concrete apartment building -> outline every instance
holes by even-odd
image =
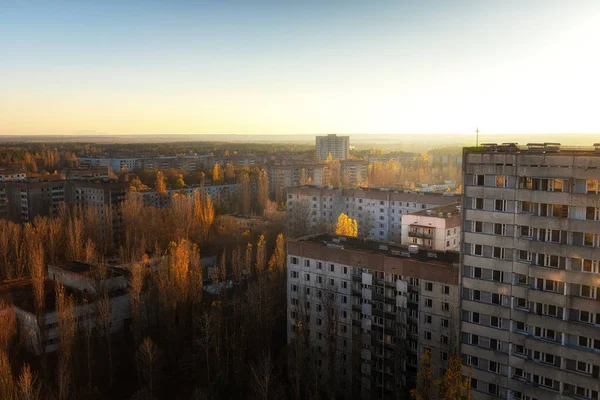
[[[463,272],[461,344],[465,374],[472,374],[473,399],[495,398],[531,400],[554,399],[599,399],[600,385],[600,272],[600,146],[576,149],[548,143],[523,146],[514,144],[492,145],[463,149]]]
[[[59,266],[49,266],[47,278],[44,285],[45,307],[42,317],[45,335],[41,344],[40,325],[34,304],[33,295],[33,286],[30,279],[22,279],[4,283],[0,285],[0,299],[14,308],[19,328],[19,334],[26,348],[34,354],[50,353],[58,350],[58,337],[55,287],[57,282],[64,284],[66,295],[72,295],[76,300],[74,311],[75,316],[82,329],[88,322],[92,328],[98,321],[94,294],[98,286],[91,274],[91,265],[79,262],[72,262]],[[120,271],[110,268],[108,277],[103,281],[110,298],[111,316],[110,330],[115,333],[129,328],[131,317],[131,309],[127,290],[128,282]]]
[[[461,207],[460,203],[453,203],[441,206],[402,215],[402,228],[401,241],[402,245],[418,245],[419,248],[443,251],[449,250],[456,251],[460,251],[461,219]]]
[[[330,374],[329,363],[335,358],[336,379],[345,398],[375,399],[393,399],[413,386],[421,355],[427,350],[431,351],[432,374],[438,378],[447,366],[448,355],[457,354],[460,322],[460,278],[459,253],[418,250],[416,246],[402,247],[375,241],[321,234],[288,241],[287,326],[288,342],[293,344],[296,339],[307,340],[314,352],[304,348],[303,354],[315,354],[312,363],[325,384]],[[336,341],[326,340],[333,326],[336,332]]]
[[[37,216],[52,216],[56,214],[60,205],[64,203],[71,205],[85,205],[94,207],[103,219],[106,206],[110,213],[110,217],[115,220],[120,202],[124,200],[128,186],[126,182],[109,181],[105,179],[95,180],[60,180],[34,180],[4,183],[0,190],[0,197],[5,196],[6,200],[6,208],[5,215],[17,222],[31,222]]]
[[[303,164],[283,165],[270,165],[266,167],[269,180],[269,187],[272,195],[278,191],[284,193],[286,188],[306,184],[310,181],[313,185],[326,185],[329,181],[331,174],[329,166],[325,163],[301,163]]]
[[[342,182],[346,184],[351,186],[355,186],[363,183],[367,180],[367,176],[368,162],[361,160],[344,160],[340,162],[340,167],[342,178]]]
[[[443,205],[455,203],[459,198],[453,194],[429,194],[368,188],[340,188],[306,185],[287,189],[287,206],[288,212],[295,214],[297,218],[307,218],[306,222],[311,229],[334,224],[341,213],[345,213],[350,217],[357,220],[359,232],[359,236],[382,241],[401,242],[402,228],[402,216],[407,213],[429,209]]]
[[[330,134],[325,136],[316,136],[316,157],[317,161],[326,161],[330,153],[333,159],[346,160],[349,156],[349,136],[338,136],[335,134]]]
[[[8,182],[25,180],[26,178],[26,173],[24,170],[18,169],[9,169],[3,168],[5,169],[0,169],[0,183],[4,182]]]
[[[227,202],[233,200],[237,191],[237,184],[215,184],[217,185],[189,186],[178,189],[168,189],[164,196],[153,190],[142,191],[138,192],[130,191],[129,196],[141,198],[142,203],[146,206],[153,206],[159,208],[167,206],[170,202],[174,195],[179,194],[193,195],[197,191],[202,190],[204,194],[210,195],[213,202]],[[255,194],[255,185],[251,185],[251,195]]]

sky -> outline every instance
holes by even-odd
[[[0,134],[196,134],[449,133],[472,134],[477,126],[482,133],[600,133],[600,1],[504,0],[342,1],[274,1],[246,0],[182,1],[4,0],[0,2]]]

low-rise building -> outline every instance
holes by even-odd
[[[402,238],[401,243],[404,245],[418,245],[420,248],[444,251],[449,250],[456,251],[460,251],[461,219],[461,206],[459,202],[402,215]]]

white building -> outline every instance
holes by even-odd
[[[325,136],[316,136],[316,159],[319,161],[327,160],[330,153],[334,160],[335,159],[346,160],[349,156],[349,136],[338,136],[334,134],[330,134]]]
[[[459,199],[452,194],[430,194],[367,188],[341,188],[310,186],[300,186],[287,189],[287,209],[290,215],[294,214],[296,219],[306,218],[306,224],[312,229],[335,224],[340,214],[344,213],[357,221],[360,236],[382,241],[401,242],[402,228],[402,216],[407,213],[424,210],[447,204],[455,203]],[[298,223],[305,221],[292,221]]]
[[[3,182],[21,181],[26,179],[26,173],[24,170],[14,169],[0,169],[0,183]]]
[[[444,251],[449,250],[456,251],[460,251],[461,217],[461,208],[459,203],[455,203],[429,209],[402,215],[402,239],[401,241],[403,245],[418,245],[420,248]]]

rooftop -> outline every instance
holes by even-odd
[[[294,189],[316,189],[339,190],[360,192],[371,193],[379,193],[383,192],[396,193],[410,194],[418,196],[458,197],[461,197],[453,192],[445,192],[441,193],[437,192],[422,192],[405,190],[397,189],[393,189],[381,187],[380,188],[374,187],[336,187],[332,186],[310,185],[300,185],[298,186],[288,187],[287,190]]]
[[[416,212],[411,213],[411,215],[426,216],[434,217],[439,218],[449,218],[455,216],[461,216],[461,208],[460,203],[456,202],[457,203],[453,203],[440,206],[425,210],[421,210]]]
[[[366,239],[321,233],[291,240],[300,243],[308,243],[317,244],[326,247],[349,250],[366,254],[377,254],[395,258],[408,258],[430,263],[453,264],[459,262],[459,252],[451,251],[440,251],[419,249],[416,245],[406,246],[385,242]]]
[[[589,146],[575,146],[563,145],[559,143],[541,142],[543,143],[529,143],[525,144],[513,143],[503,143],[499,144],[495,143],[484,143],[477,147],[464,147],[468,152],[477,153],[535,153],[539,154],[566,153],[570,154],[583,153],[593,153],[600,154],[600,143],[595,143]]]

